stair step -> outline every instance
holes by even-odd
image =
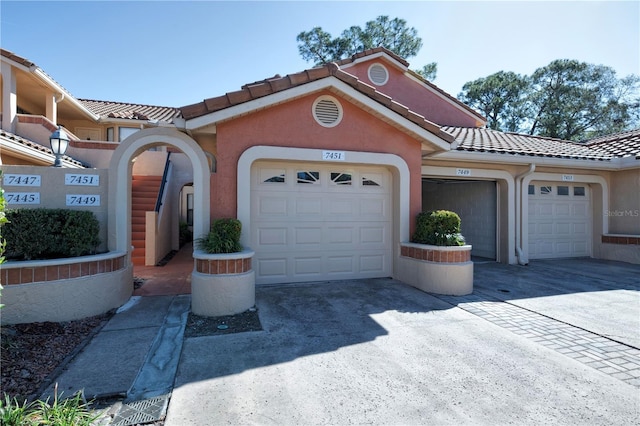
[[[132,203],[131,212],[131,225],[132,239],[131,243],[134,248],[132,254],[132,263],[135,265],[145,265],[146,211],[154,211],[162,180],[162,176],[132,175],[131,196]]]

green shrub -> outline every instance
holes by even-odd
[[[211,227],[211,231],[205,237],[199,238],[196,242],[198,248],[208,253],[233,253],[242,251],[242,247],[240,243],[241,227],[241,223],[238,219],[228,218],[214,221]]]
[[[23,260],[61,258],[81,256],[95,253],[97,247],[100,243],[99,235],[100,225],[93,212],[63,209],[17,209],[7,211],[7,219],[10,221],[3,226],[4,237],[7,241],[6,250],[6,255],[8,259]]]
[[[94,412],[90,409],[89,404],[85,402],[80,392],[76,393],[72,398],[62,399],[62,392],[58,396],[56,383],[53,403],[49,399],[45,400],[39,400],[29,403],[25,400],[21,404],[16,398],[12,398],[5,393],[4,400],[0,400],[0,424],[8,426],[34,426],[45,425],[68,426],[91,426],[101,415],[102,413]]]
[[[465,244],[464,238],[460,233],[460,218],[456,213],[444,210],[436,210],[438,211],[420,212],[417,217],[416,230],[412,238],[412,242],[421,244],[425,244],[441,246],[461,246]]]

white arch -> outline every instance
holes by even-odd
[[[206,155],[199,145],[189,136],[174,129],[164,128],[153,128],[138,131],[122,141],[114,153],[111,160],[109,170],[108,245],[110,251],[117,250],[130,252],[131,230],[130,216],[131,202],[131,185],[132,159],[142,152],[151,147],[161,145],[171,145],[182,151],[189,159],[192,165],[194,182],[194,235],[204,235],[209,232],[210,222],[210,177],[209,166]]]

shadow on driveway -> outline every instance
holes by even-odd
[[[475,265],[476,292],[469,297],[439,298],[392,279],[359,280],[257,287],[257,306],[264,331],[189,338],[185,342],[165,425],[189,424],[439,424],[632,424],[640,421],[637,388],[455,306],[473,300],[517,305],[604,335],[619,335],[619,341],[638,341],[638,266],[594,261],[594,268],[584,266],[585,259],[557,262],[534,262],[527,267],[492,264]]]

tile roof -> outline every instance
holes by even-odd
[[[543,137],[512,133],[507,133],[485,128],[442,127],[442,130],[447,132],[454,136],[458,151],[484,152],[525,156],[572,159],[589,160],[610,160],[620,156],[603,149],[598,149],[588,144]]]
[[[592,139],[586,142],[586,145],[591,149],[596,150],[613,155],[614,157],[623,158],[631,157],[640,160],[640,129],[636,129],[634,130],[608,135]]]
[[[354,76],[342,70],[334,62],[325,65],[282,77],[278,75],[270,78],[242,86],[241,91],[229,92],[224,95],[207,99],[199,103],[185,106],[180,108],[183,117],[188,120],[202,116],[289,89],[332,76],[338,79],[361,93],[421,127],[449,142],[453,140],[449,134],[441,131],[439,126],[429,121],[422,116],[410,110],[405,106],[395,101],[385,94],[378,91],[372,86],[358,79]]]
[[[0,48],[0,55],[5,57],[11,60],[28,68],[29,68],[36,65],[35,64],[27,59],[5,49]]]
[[[154,120],[163,121],[169,123],[175,118],[180,115],[180,110],[176,108],[125,103],[118,102],[78,99],[87,109],[97,115],[110,118],[140,120]]]
[[[43,70],[33,62],[25,58],[5,49],[0,48],[0,55],[9,59],[27,68],[34,68],[36,69],[57,85],[64,91],[66,95],[73,96],[70,92]]]
[[[0,129],[0,141],[4,140],[20,144],[24,146],[29,149],[42,152],[50,155],[54,156],[53,152],[50,148],[25,138],[23,138],[7,131]],[[89,167],[80,161],[73,158],[67,155],[63,155],[62,159],[67,162],[73,164],[83,167]]]
[[[355,62],[359,59],[368,56],[378,53],[384,53],[391,57],[395,60],[399,62],[407,68],[409,73],[415,78],[419,80],[434,91],[478,118],[483,122],[487,123],[487,119],[481,114],[429,81],[425,79],[418,73],[408,68],[410,64],[403,58],[397,55],[393,52],[383,47],[379,47],[367,50],[353,55],[352,57],[335,62],[340,66]]]

